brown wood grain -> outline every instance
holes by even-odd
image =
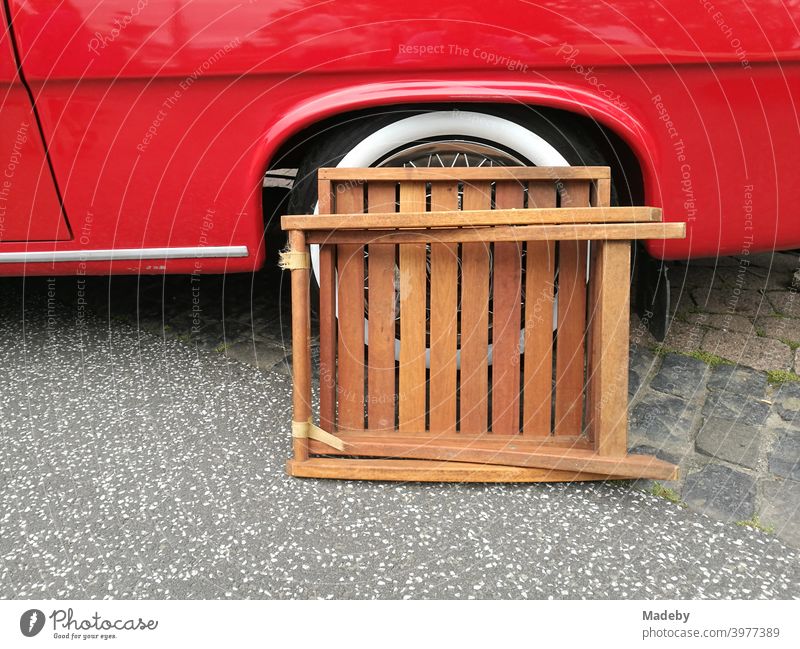
[[[337,400],[338,426],[355,429],[364,428],[364,381],[365,377],[364,350],[364,247],[356,244],[339,245],[337,250],[338,292]],[[351,213],[363,211],[363,185],[353,184],[343,184],[335,188],[336,210]]]
[[[524,209],[459,211],[455,213],[441,209],[434,204],[430,212],[423,211],[404,214],[402,228],[453,227],[511,225],[538,225],[592,223],[661,223],[662,212],[660,208],[643,207],[563,208],[534,206]],[[398,225],[396,212],[377,212],[366,215],[353,214],[321,215],[285,215],[281,220],[283,229],[320,230],[344,229],[349,230],[393,228]],[[548,188],[555,192],[553,183],[535,182],[530,185],[540,188]],[[432,190],[440,185],[447,187],[448,183],[432,183]]]
[[[593,422],[594,410],[600,396],[597,390],[599,382],[591,380],[597,368],[595,351],[593,347],[595,340],[599,340],[599,334],[601,326],[601,319],[594,317],[598,303],[598,289],[601,280],[600,273],[596,272],[598,267],[598,251],[600,247],[600,242],[590,243],[589,266],[589,280],[587,300],[586,373],[586,397],[584,403],[584,426],[588,439],[594,444],[594,437],[595,427]],[[590,204],[596,208],[604,208],[610,205],[611,195],[611,179],[599,179],[592,182],[590,186]]]
[[[481,433],[488,430],[488,335],[489,313],[489,256],[490,248],[488,242],[462,244],[462,265],[460,351],[460,391],[460,430],[467,433]],[[491,202],[491,187],[489,182],[464,183],[463,196],[463,209],[489,209]]]
[[[547,482],[569,482],[589,480],[612,480],[617,478],[583,472],[537,469],[458,462],[415,460],[314,458],[301,462],[290,460],[287,464],[287,473],[295,477],[362,480],[437,482],[492,483],[517,482],[522,483]]]
[[[366,243],[376,241],[395,244],[428,243],[434,240],[441,243],[460,242],[470,242],[574,240],[578,241],[599,240],[672,239],[685,237],[686,227],[685,223],[618,223],[614,224],[577,224],[485,227],[477,228],[459,228],[392,230],[367,230],[307,231],[307,241],[311,243]]]
[[[555,249],[555,241],[528,241],[526,245],[525,306],[523,405],[523,435],[545,437],[551,435],[553,368],[553,328]],[[551,183],[529,183],[528,203],[537,207],[548,207],[556,204],[555,186]]]
[[[306,268],[291,270],[292,307],[293,391],[293,421],[302,422],[308,421],[311,416],[311,378],[310,339],[311,335],[310,320],[310,300],[309,293],[310,270]],[[292,230],[289,234],[289,244],[292,251],[309,253],[303,232]],[[295,459],[303,461],[308,457],[307,439],[293,438],[293,454]]]
[[[336,313],[335,302],[336,282],[335,257],[336,249],[334,245],[322,245],[320,247],[319,284],[320,367],[320,425],[326,430],[334,430],[336,423]],[[331,212],[331,182],[326,179],[318,179],[318,213],[323,217]]]
[[[597,213],[609,211],[613,211],[617,209],[609,207],[611,200],[611,182],[610,178],[594,180],[591,184],[590,204],[593,208],[603,208]],[[661,215],[659,212],[658,218],[653,220],[661,220]]]
[[[395,342],[396,338],[395,287],[395,246],[386,244],[370,244],[368,250],[368,400],[368,429],[373,430],[395,430]],[[370,182],[368,186],[368,209],[385,209],[395,201],[395,183]]]
[[[457,376],[458,244],[432,243],[430,247],[430,366],[429,373],[430,429],[445,432],[456,432]],[[431,210],[458,210],[458,183],[434,183],[431,189]]]
[[[326,217],[334,212],[334,204],[332,188],[332,184],[330,180],[319,177],[318,180],[318,195],[317,210],[318,214],[313,215],[301,215],[304,216],[319,216]]]
[[[550,179],[554,184],[556,180],[610,178],[610,168],[599,166],[565,166],[561,167],[487,167],[415,168],[411,167],[351,168],[339,167],[318,169],[319,178],[335,181],[369,181],[378,180],[423,181],[459,180],[474,181]]]
[[[593,302],[591,312],[590,330],[592,357],[592,372],[589,376],[589,406],[587,410],[588,425],[598,454],[605,456],[621,457],[627,452],[628,353],[629,327],[630,243],[625,242],[599,242],[592,245],[597,247],[593,272],[597,280],[596,287],[592,292]]]
[[[556,373],[554,434],[579,434],[582,430],[584,393],[586,301],[586,266],[587,246],[586,242],[562,240],[559,244],[558,291],[558,320],[556,338]],[[562,207],[582,207],[589,204],[589,184],[585,181],[564,182],[564,190],[561,195]]]
[[[322,428],[329,431],[334,430],[336,423],[336,379],[337,323],[335,302],[336,290],[336,245],[321,245],[319,256],[319,325],[320,347],[320,424]]]
[[[499,439],[480,443],[467,439],[460,439],[423,441],[418,438],[405,438],[401,435],[395,436],[368,436],[339,434],[345,445],[344,451],[339,451],[314,440],[310,441],[312,453],[342,454],[351,456],[458,461],[522,467],[580,471],[634,478],[674,479],[676,471],[675,465],[647,455],[632,455],[610,456],[597,453],[592,449],[556,447],[551,445],[535,445],[516,440],[523,438],[497,435]]]
[[[425,428],[426,400],[426,340],[427,250],[424,243],[402,246],[399,253],[400,263],[400,360],[398,397],[399,405],[399,429]],[[400,185],[400,212],[425,210],[425,182],[407,182]]]
[[[521,244],[517,242],[497,242],[494,247],[492,288],[493,292],[492,353],[492,431],[497,434],[516,434],[520,432],[520,340],[521,318]],[[524,187],[515,181],[496,182],[495,201],[497,209],[521,209],[524,205]]]
[[[535,448],[543,445],[557,447],[583,448],[589,450],[594,449],[594,445],[590,442],[586,436],[560,436],[536,437],[496,435],[490,431],[483,433],[470,434],[462,432],[441,432],[430,430],[406,430],[401,432],[395,431],[394,436],[401,437],[405,439],[415,438],[426,443],[435,441],[450,442],[454,441],[467,442],[472,445],[495,448],[498,444],[503,445],[514,443],[519,448]],[[348,437],[372,437],[376,435],[375,431],[363,430],[340,430],[336,434]],[[491,443],[495,446],[485,446]]]

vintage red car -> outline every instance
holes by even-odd
[[[687,239],[646,243],[655,258],[676,259],[799,247],[800,161],[800,10],[779,0],[666,0],[654,3],[625,0],[596,3],[567,0],[471,2],[354,2],[350,0],[8,0],[2,5],[0,159],[0,275],[223,272],[252,271],[265,263],[265,221],[261,187],[267,170],[300,168],[292,211],[312,211],[315,198],[308,174],[320,165],[519,164],[529,165],[608,164],[613,168],[616,201],[663,207],[666,219],[688,222]]]

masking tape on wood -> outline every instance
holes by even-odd
[[[293,270],[300,269],[310,269],[310,253],[299,251],[288,250],[280,252],[279,259],[279,267],[283,269]]]
[[[344,451],[344,443],[341,439],[330,433],[316,426],[310,420],[305,422],[300,422],[292,421],[292,438],[307,438],[322,442],[340,451]]]

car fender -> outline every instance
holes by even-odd
[[[655,187],[658,150],[652,138],[631,109],[625,110],[603,97],[578,87],[563,84],[506,82],[479,79],[467,81],[444,80],[438,81],[404,81],[353,85],[304,99],[287,111],[268,128],[260,150],[256,152],[254,174],[258,176],[263,173],[279,148],[292,136],[317,122],[349,111],[409,103],[485,103],[533,105],[560,109],[591,118],[611,129],[629,145],[639,161],[645,184],[645,192],[651,205],[659,206]]]

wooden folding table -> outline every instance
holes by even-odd
[[[661,210],[647,207],[610,207],[610,173],[606,167],[494,167],[490,168],[349,168],[319,169],[319,214],[283,216],[282,227],[288,231],[290,246],[282,261],[292,274],[293,416],[294,457],[288,462],[288,473],[300,477],[425,481],[524,482],[638,478],[675,479],[678,468],[657,458],[627,453],[630,244],[631,240],[685,237],[685,224],[661,222]],[[311,321],[310,284],[312,271],[319,286],[319,414],[312,420]]]

